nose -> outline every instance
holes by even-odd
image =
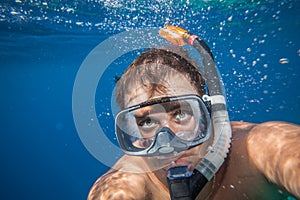
[[[169,119],[165,120],[162,122],[161,123],[161,128],[164,127],[165,127],[169,128],[172,132],[176,134],[178,131],[174,124],[169,120],[167,120]]]
[[[153,148],[153,150],[157,151],[161,154],[167,154],[179,152],[188,148],[188,144],[183,142],[176,137],[175,138],[175,133],[170,129],[166,127],[162,127],[164,128],[159,129],[157,135],[156,134],[156,139],[155,148]],[[151,151],[152,150],[148,151],[151,152]]]
[[[163,127],[159,132],[156,139],[157,139],[157,144],[159,147],[158,151],[159,151],[160,154],[168,154],[173,152],[174,151],[174,147],[172,147],[171,143],[174,138],[173,134],[171,133],[169,128],[165,127]]]

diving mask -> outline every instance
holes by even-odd
[[[211,135],[210,122],[210,115],[205,104],[200,97],[193,95],[183,95],[185,96],[156,98],[128,108],[118,113],[116,117],[116,135],[121,148],[127,155],[143,156],[174,155],[195,146],[201,144],[209,139]]]

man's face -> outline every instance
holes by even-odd
[[[131,106],[139,104],[149,100],[161,97],[172,96],[177,96],[194,94],[197,95],[197,92],[195,88],[185,76],[181,75],[180,73],[176,73],[174,76],[167,78],[163,81],[164,87],[167,88],[167,92],[163,94],[155,92],[157,93],[152,94],[150,99],[150,95],[145,87],[141,86],[132,87],[131,93],[125,95],[125,107],[127,108]],[[148,163],[154,167],[152,168],[157,168],[156,164],[157,165],[164,166],[167,170],[169,167],[183,165],[189,166],[191,170],[199,162],[200,158],[199,153],[199,149],[201,145],[195,147],[188,150],[176,157],[169,159],[160,159],[159,157],[153,158],[147,158]],[[165,125],[166,126],[171,129],[174,133],[179,132],[176,130],[176,126],[172,126],[172,124],[167,120],[169,116],[159,116],[165,121],[167,121]],[[190,123],[191,129],[195,127],[195,123]],[[181,115],[176,117],[182,117]],[[150,124],[144,124],[148,126]],[[147,109],[147,107],[144,108]]]

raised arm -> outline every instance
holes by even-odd
[[[90,191],[88,196],[88,200],[119,200],[121,199],[126,200],[130,200],[147,199],[147,192],[145,182],[143,175],[128,173],[119,171],[111,170],[103,176],[98,179],[93,186]]]
[[[150,192],[148,191],[148,187],[147,183],[148,179],[147,175],[142,171],[143,163],[141,159],[139,158],[127,156],[125,155],[105,174],[98,179],[94,184],[91,189],[88,196],[88,200],[121,200],[119,199],[128,200],[136,200],[149,199]]]
[[[300,126],[295,125],[287,123],[279,122],[267,122],[255,126],[249,133],[247,140],[247,148],[250,158],[260,171],[270,180],[275,183],[284,187],[288,191],[292,194],[299,198],[300,198]]]

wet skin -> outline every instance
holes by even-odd
[[[229,154],[224,163],[213,179],[209,182],[199,194],[197,199],[281,199],[286,198],[286,194],[282,192],[285,189],[295,196],[300,198],[300,126],[282,122],[268,122],[260,124],[256,124],[243,122],[232,122],[232,145]],[[128,156],[125,155],[116,163],[114,167],[96,181],[89,194],[89,200],[102,199],[102,200],[121,199],[151,199],[155,200],[170,199],[166,176],[167,171],[167,167],[154,171],[149,170],[149,163],[145,161],[142,157]],[[195,89],[188,81],[181,77],[175,77],[167,81],[169,92],[163,95],[164,96],[171,96],[193,94],[197,94]],[[184,152],[184,154],[168,166],[187,165],[192,170],[200,160],[199,151],[201,144]],[[127,107],[149,100],[147,93],[142,87],[138,87],[125,97]],[[271,182],[275,183],[284,189],[280,188],[276,190]],[[152,98],[162,96],[161,94],[156,94]]]

